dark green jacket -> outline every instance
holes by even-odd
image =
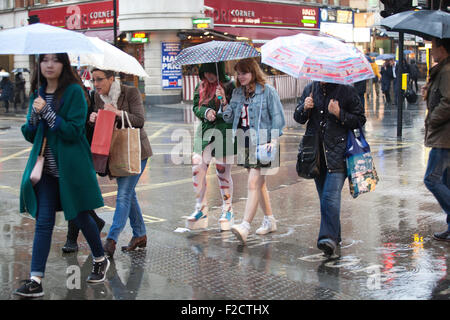
[[[104,203],[93,166],[90,148],[85,135],[85,124],[87,112],[87,105],[82,88],[75,83],[67,87],[59,102],[59,107],[57,111],[57,124],[54,129],[46,129],[47,142],[55,156],[59,173],[59,182],[61,206],[66,220],[74,219],[79,212],[102,207]],[[29,109],[26,123],[22,127],[23,137],[33,145],[22,179],[20,193],[20,212],[28,212],[31,216],[36,217],[37,209],[37,201],[34,189],[29,178],[42,145],[46,124],[44,120],[40,121],[37,128],[33,128],[29,123],[33,102],[36,97],[36,93],[30,97]]]
[[[223,138],[223,156],[235,154],[235,147],[232,141],[232,124],[226,123],[220,114],[216,114],[216,119],[214,122],[210,122],[206,119],[205,114],[208,109],[212,109],[218,112],[219,110],[219,106],[215,105],[215,97],[206,105],[199,106],[199,89],[200,83],[195,89],[193,103],[193,111],[197,118],[201,119],[201,125],[199,125],[196,131],[194,139],[194,153],[201,154],[208,144],[212,142],[215,138],[213,137],[220,134]],[[235,87],[234,82],[230,81],[223,84],[225,89],[226,99],[230,102],[233,90]],[[227,129],[229,129],[230,141],[231,145],[227,147]],[[216,157],[221,157],[218,153]]]

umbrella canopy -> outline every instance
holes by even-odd
[[[101,53],[99,49],[84,35],[80,33],[40,23],[36,23],[22,27],[3,31],[0,32],[0,54],[36,54],[59,53],[67,52],[78,53]]]
[[[389,54],[382,54],[376,57],[376,60],[388,60],[393,59],[395,58],[395,54],[387,53]]]
[[[30,73],[29,69],[25,68],[16,68],[12,70],[12,73],[26,72]]]
[[[184,49],[179,53],[174,62],[175,65],[181,65],[196,64],[216,62],[223,61],[234,60],[259,56],[258,51],[248,44],[244,42],[216,41],[212,41],[204,43]]]
[[[80,65],[89,65],[104,70],[108,70],[130,74],[142,77],[149,77],[149,76],[139,62],[132,56],[108,43],[96,37],[87,37],[90,42],[101,51],[101,54],[89,53],[80,55],[69,53],[69,55],[72,65],[78,65],[78,56]]]
[[[9,77],[10,75],[8,72],[0,71],[0,77]]]
[[[420,36],[426,38],[430,36],[441,39],[446,38],[450,38],[450,13],[439,10],[421,10],[419,11],[407,11],[396,14],[383,19],[380,21],[381,26],[387,27],[393,31],[403,32]]]
[[[363,53],[362,53],[355,48],[331,37],[319,37],[300,33],[293,36],[275,38],[262,46],[262,62],[297,78],[341,84],[349,84],[375,77],[369,62]]]

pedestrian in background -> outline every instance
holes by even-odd
[[[391,81],[393,78],[393,73],[391,64],[390,60],[386,60],[381,68],[381,87],[382,91],[385,96],[386,103],[390,104],[391,102],[390,87],[391,89]]]
[[[34,242],[33,243],[30,280],[26,280],[22,287],[16,290],[15,294],[26,297],[36,297],[44,295],[42,287],[42,279],[45,273],[45,268],[50,249],[52,233],[55,222],[56,211],[63,210],[66,220],[74,220],[82,231],[91,249],[93,257],[93,268],[87,282],[103,282],[110,263],[104,254],[99,233],[95,223],[87,211],[104,205],[101,193],[93,166],[89,145],[84,134],[87,109],[86,99],[79,77],[73,72],[68,55],[64,53],[39,55],[39,80],[36,71],[31,87],[30,105],[26,122],[22,127],[22,132],[26,140],[33,145],[22,179],[20,195],[20,212],[27,212],[36,219]],[[47,142],[44,148],[44,163],[42,177],[33,187],[30,177],[45,138]]]
[[[203,64],[199,68],[199,76],[201,81],[194,90],[193,111],[197,118],[203,122],[198,127],[194,139],[194,149],[192,159],[192,176],[196,202],[194,211],[187,219],[187,228],[192,229],[206,228],[208,224],[208,209],[206,196],[207,186],[206,177],[209,165],[214,156],[216,160],[216,173],[222,198],[222,213],[219,220],[220,231],[230,230],[234,222],[234,214],[232,208],[233,184],[231,170],[235,153],[234,144],[227,143],[227,129],[231,129],[232,125],[224,121],[219,111],[221,104],[227,104],[230,99],[235,86],[233,81],[226,75],[224,62]],[[218,142],[220,146],[214,143],[217,134],[221,136]]]
[[[109,177],[116,178],[118,186],[116,204],[113,221],[104,246],[104,250],[108,256],[113,257],[116,249],[116,245],[119,236],[129,219],[133,231],[133,235],[127,246],[120,248],[124,251],[132,251],[138,248],[144,248],[147,244],[147,240],[145,224],[136,194],[135,188],[146,166],[148,158],[152,155],[152,150],[148,138],[144,129],[145,119],[145,112],[141,94],[137,88],[130,86],[122,85],[115,81],[114,72],[107,70],[93,69],[92,74],[95,90],[93,112],[88,115],[90,125],[94,127],[97,117],[97,112],[101,109],[111,111],[116,113],[116,125],[121,122],[120,117],[122,111],[127,113],[132,126],[136,128],[140,128],[141,150],[141,174],[119,177]]]
[[[432,49],[431,53],[437,65],[430,69],[430,74],[428,83],[422,88],[423,92],[424,100],[426,100],[428,112],[425,119],[425,147],[431,147],[424,182],[429,191],[433,194],[444,211],[447,215],[447,230],[439,233],[434,233],[434,238],[438,240],[450,241],[450,39],[442,39],[432,38]]]
[[[377,97],[377,100],[379,97],[381,76],[378,65],[376,63],[375,58],[371,57],[369,57],[369,61],[375,76],[374,78],[369,79],[368,84],[369,82],[369,89],[368,96],[372,96],[373,94],[373,87],[375,87],[375,93]]]
[[[365,110],[365,102],[366,84],[366,80],[362,80],[354,83],[354,88],[355,88],[360,99],[363,110]]]
[[[23,76],[22,72],[18,72],[15,76],[14,89],[14,107],[17,112],[17,104],[21,104],[22,108],[20,109],[25,109],[26,107],[25,102],[26,98],[25,93],[25,80]]]
[[[410,80],[411,84],[415,84],[416,92],[418,92],[418,84],[419,70],[417,66],[416,61],[413,59],[412,58],[410,65]]]
[[[266,183],[266,178],[261,169],[272,167],[272,162],[264,163],[258,160],[253,162],[256,145],[265,145],[266,150],[275,150],[280,136],[285,125],[284,111],[277,92],[267,81],[265,75],[254,58],[240,60],[234,68],[237,73],[237,86],[228,105],[223,107],[223,118],[227,122],[232,124],[234,138],[239,128],[244,135],[245,139],[244,157],[245,162],[241,165],[248,169],[248,193],[243,220],[241,224],[233,225],[231,230],[241,242],[245,243],[254,217],[259,204],[264,212],[264,217],[261,227],[256,230],[257,234],[263,235],[277,230],[276,221],[273,215]],[[272,136],[273,131],[277,131],[276,136]],[[238,146],[239,151],[243,146]],[[261,141],[261,137],[266,138]],[[279,152],[277,156],[279,161]]]
[[[7,114],[9,111],[9,103],[14,101],[13,100],[14,96],[14,91],[13,84],[10,79],[9,75],[5,75],[0,82],[0,97],[1,101],[3,101],[6,112]]]
[[[366,121],[362,104],[354,87],[350,86],[320,82],[314,82],[306,86],[294,114],[294,120],[301,124],[307,123],[305,134],[314,135],[319,135],[320,169],[320,176],[314,179],[320,202],[321,220],[317,246],[327,256],[332,256],[341,241],[340,209],[341,205],[341,192],[347,175],[345,157],[347,142],[348,131],[362,127]]]

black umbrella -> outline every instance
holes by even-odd
[[[450,38],[450,13],[439,10],[422,10],[418,11],[407,11],[396,14],[383,19],[380,22],[381,26],[386,27],[394,31],[417,35],[426,38],[432,37],[441,39],[446,38]]]
[[[16,68],[12,70],[12,73],[27,72],[29,73],[30,71],[26,68]]]

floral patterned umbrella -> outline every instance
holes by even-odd
[[[262,62],[297,78],[348,85],[360,81],[375,77],[370,64],[364,54],[352,46],[331,37],[315,36],[300,33],[294,36],[280,37],[274,39],[263,45],[261,49],[262,57]]]
[[[252,57],[256,57],[260,55],[258,51],[247,43],[243,42],[219,41],[211,41],[183,49],[180,53],[179,53],[174,62],[175,65],[183,65],[196,64],[209,63],[223,61],[234,60]]]

